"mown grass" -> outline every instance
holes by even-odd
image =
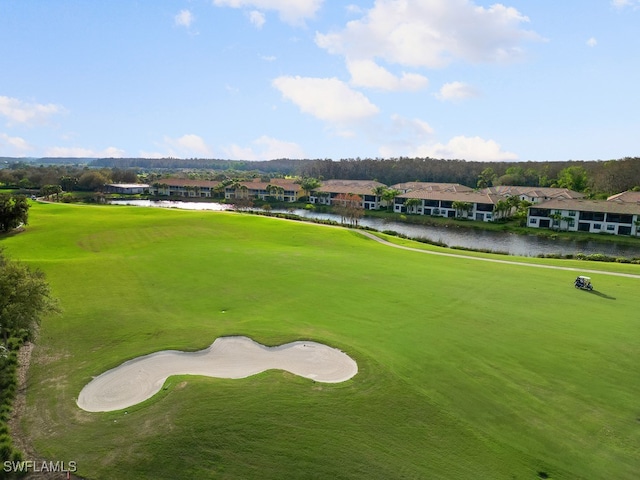
[[[100,206],[34,205],[28,230],[0,241],[10,255],[45,270],[65,313],[43,323],[30,370],[26,427],[39,451],[50,458],[77,462],[80,475],[90,478],[336,478],[531,479],[543,474],[555,479],[632,479],[640,469],[640,393],[637,306],[638,279],[591,274],[597,293],[574,290],[571,272],[421,254],[380,245],[354,231],[238,214]],[[187,376],[170,378],[159,395],[124,412],[93,414],[78,409],[74,399],[91,377],[138,355],[165,349],[197,350],[208,346],[217,336],[243,334],[270,346],[303,338],[320,341],[343,349],[359,363],[359,374],[347,383],[323,385],[278,370],[234,381]],[[640,273],[636,265],[589,264],[589,268]],[[549,265],[586,265],[582,262],[543,259]]]

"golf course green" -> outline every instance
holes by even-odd
[[[596,291],[590,293],[573,288],[576,272],[450,257],[393,248],[351,230],[237,213],[180,211],[136,207],[33,204],[26,231],[0,239],[8,256],[44,271],[64,312],[43,321],[29,369],[26,412],[21,425],[40,455],[53,460],[76,462],[79,476],[89,479],[280,479],[287,478],[332,479],[636,479],[640,468],[640,321],[638,315],[640,278],[590,273]],[[199,351],[209,346],[215,338],[240,335],[269,347],[306,339],[339,349],[357,362],[358,374],[343,383],[318,383],[280,369],[237,380],[185,375],[170,377],[157,395],[124,411],[88,413],[75,404],[80,392],[94,377],[131,359],[161,350]],[[469,255],[567,267],[640,274],[639,265],[589,263],[570,260],[524,259],[475,253]],[[427,251],[448,252],[444,249],[391,238],[395,242]]]

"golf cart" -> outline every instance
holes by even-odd
[[[592,286],[590,277],[584,276],[578,276],[575,280],[573,285],[577,288],[585,290],[591,291],[593,290],[593,286]]]

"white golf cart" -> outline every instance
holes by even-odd
[[[574,284],[575,288],[591,291],[593,290],[593,287],[591,283],[591,278],[586,276],[579,276],[575,279]]]

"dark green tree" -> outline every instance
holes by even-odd
[[[556,184],[559,187],[568,189],[579,192],[584,192],[588,186],[588,177],[587,172],[583,166],[571,166],[560,171]]]
[[[304,177],[296,183],[299,183],[304,192],[307,197],[310,195],[310,192],[320,187],[322,182],[316,178],[312,177]]]
[[[22,263],[9,259],[0,249],[0,340],[6,347],[8,338],[26,332],[31,335],[43,316],[58,311],[58,304],[51,294],[50,289],[43,272],[39,270],[32,270]]]
[[[487,167],[479,174],[477,180],[476,184],[477,188],[481,189],[493,186],[493,182],[496,180],[496,175],[494,171],[491,167]]]
[[[395,197],[401,194],[399,190],[391,188],[387,188],[389,189],[385,189],[382,195],[382,200],[386,203],[387,209],[387,210],[391,210],[393,209],[394,201]]]
[[[30,207],[28,200],[24,195],[20,195],[0,194],[0,232],[7,232],[23,224],[28,224],[28,211]]]

